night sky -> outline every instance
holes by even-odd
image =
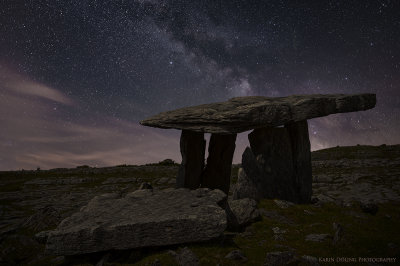
[[[377,105],[374,109],[362,112],[333,115],[308,121],[312,150],[336,146],[363,144],[374,145],[400,143],[400,2],[395,0],[331,1],[214,1],[120,0],[110,1],[2,0],[0,4],[0,170],[9,170],[64,167],[74,167],[85,164],[98,167],[122,164],[142,164],[170,158],[180,162],[179,143],[180,131],[148,128],[138,124],[140,120],[160,112],[187,106],[226,100],[238,96],[258,95],[275,97],[297,94],[342,93],[377,93]],[[247,141],[247,132],[238,135],[234,162],[239,162]]]

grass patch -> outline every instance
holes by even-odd
[[[356,203],[349,208],[327,203],[320,207],[313,205],[297,205],[284,209],[279,208],[272,200],[261,200],[258,205],[259,209],[264,209],[273,215],[265,216],[259,221],[247,227],[246,231],[241,233],[226,233],[225,237],[202,243],[194,243],[160,248],[131,250],[124,252],[116,252],[107,265],[149,265],[158,259],[162,265],[177,265],[175,259],[168,253],[169,249],[179,252],[181,248],[187,246],[197,255],[202,265],[242,265],[224,257],[230,252],[239,248],[248,259],[245,265],[262,265],[268,252],[294,250],[299,256],[306,255],[317,257],[395,257],[400,258],[400,235],[398,231],[398,222],[400,218],[400,204],[396,202],[379,204],[379,210],[376,215],[364,214]],[[102,184],[108,178],[130,178],[135,177],[139,179],[134,186],[138,186],[142,182],[148,182],[158,187],[162,186],[154,182],[161,177],[175,178],[178,172],[179,165],[171,161],[167,160],[159,163],[139,166],[133,165],[119,165],[115,167],[94,168],[88,167],[31,171],[0,172],[0,192],[8,192],[27,193],[48,188],[54,185],[24,185],[26,181],[44,179],[63,179],[88,178],[90,182],[67,184],[70,191],[77,191],[94,189],[100,194],[109,189],[119,189],[119,186],[130,186],[129,182],[121,184]],[[57,265],[63,261],[49,256],[41,256],[44,246],[32,243],[32,237],[36,232],[26,229],[18,229],[14,235],[1,236],[0,250],[7,250],[3,258],[9,264]],[[355,182],[366,181],[378,184],[396,184],[396,177],[390,176],[390,172],[400,170],[400,165],[389,166],[370,165],[338,167],[330,163],[313,168],[313,174],[329,175],[334,177],[331,183],[335,183],[338,179],[357,174],[362,176]],[[380,158],[389,160],[400,157],[400,145],[388,146],[360,146],[338,147],[312,152],[313,160],[365,159]],[[4,213],[13,211],[26,214],[27,217],[33,213],[33,206],[21,206],[14,200],[3,197],[0,201]],[[321,242],[304,241],[308,234],[329,234],[331,238]],[[337,244],[333,243],[334,232],[333,223],[337,223],[343,226],[343,237]],[[239,165],[232,165],[231,184],[236,184]],[[93,265],[101,258],[97,257],[89,261],[79,260],[74,264]],[[277,235],[272,231],[277,226],[283,233]],[[174,187],[174,184],[163,184],[162,187],[167,186]],[[60,210],[66,212],[71,212],[71,210]],[[349,189],[346,185],[342,189]]]

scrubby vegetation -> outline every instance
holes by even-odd
[[[400,260],[400,236],[398,232],[398,222],[400,218],[400,203],[396,201],[388,201],[377,204],[379,210],[375,215],[363,212],[358,201],[344,205],[339,202],[319,202],[307,205],[296,205],[281,209],[273,200],[263,200],[257,205],[262,214],[262,219],[247,227],[243,233],[228,232],[222,237],[209,242],[188,244],[174,246],[110,252],[106,265],[150,265],[157,260],[163,265],[177,265],[174,257],[170,254],[170,250],[178,252],[184,247],[189,247],[199,259],[201,265],[263,265],[267,252],[280,251],[292,251],[300,257],[306,255],[318,258],[357,257],[396,257]],[[0,205],[1,209],[0,234],[0,265],[30,264],[32,265],[95,264],[108,253],[68,258],[43,255],[44,245],[37,242],[33,237],[38,230],[46,230],[56,228],[57,222],[44,224],[31,218],[45,206],[53,206],[55,211],[62,217],[66,217],[81,207],[93,196],[107,192],[116,191],[122,193],[134,190],[143,182],[148,182],[159,188],[173,187],[175,178],[179,165],[171,160],[167,160],[154,164],[141,166],[121,165],[115,167],[95,168],[83,166],[72,169],[60,169],[33,171],[0,172]],[[400,158],[400,145],[390,146],[361,146],[337,147],[313,152],[312,157],[315,162],[313,170],[315,174],[334,175],[346,173],[352,175],[358,172],[358,168],[352,168],[353,164],[345,162],[357,159],[384,159],[392,162],[394,158]],[[381,166],[386,169],[385,175],[393,169],[394,178],[376,179],[384,170],[379,167],[371,167],[366,177],[377,182],[393,182],[392,186],[399,183],[399,164]],[[241,250],[247,259],[246,263],[224,257],[233,250]],[[327,238],[320,242],[305,241],[308,234],[327,234]],[[236,182],[239,165],[232,165],[232,185]],[[339,236],[333,224],[339,224],[342,230]],[[339,162],[333,164],[324,162],[335,160]],[[26,222],[31,217],[30,223]]]

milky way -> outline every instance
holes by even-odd
[[[29,1],[7,0],[0,3],[0,170],[69,167],[85,164],[99,166],[156,162],[169,157],[179,162],[179,131],[153,129],[140,126],[137,122],[159,112],[186,106],[227,100],[231,97],[257,95],[276,97],[297,94],[336,93],[377,93],[377,107],[369,111],[336,115],[310,120],[309,127],[312,150],[339,145],[367,144],[372,145],[400,143],[400,111],[400,3],[396,1],[320,1],[308,4],[302,1],[158,1],[154,0],[118,1]],[[243,150],[247,143],[247,133],[239,134],[234,161],[239,162]]]

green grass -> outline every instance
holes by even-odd
[[[353,213],[363,215],[358,205],[345,208],[332,204],[326,204],[322,207],[315,207],[311,205],[297,205],[284,209],[279,209],[272,200],[262,200],[259,204],[259,208],[263,208],[277,213],[293,221],[294,225],[285,224],[266,217],[246,228],[250,235],[243,235],[239,234],[225,241],[216,241],[208,243],[183,245],[174,249],[178,250],[184,246],[188,246],[199,258],[202,265],[242,265],[224,257],[231,251],[237,249],[241,249],[248,259],[245,265],[262,265],[267,252],[284,251],[293,248],[299,256],[306,255],[313,256],[317,258],[334,257],[395,257],[400,255],[399,250],[390,250],[387,244],[392,243],[400,247],[400,237],[398,231],[398,221],[400,217],[400,205],[396,203],[379,204],[380,210],[376,215],[365,214],[365,218],[356,218]],[[329,234],[333,237],[335,233],[333,227],[334,222],[342,225],[344,229],[343,238],[335,245],[332,240],[317,243],[304,240],[307,234]],[[171,256],[165,250],[149,254],[133,265],[146,265],[158,258],[163,265],[176,265]],[[287,231],[283,235],[283,240],[274,240],[273,226]],[[304,210],[312,211],[312,214],[305,214]],[[388,214],[392,218],[386,218]]]
[[[249,260],[244,265],[262,265],[268,252],[294,249],[299,256],[306,255],[317,257],[396,257],[400,260],[400,236],[398,228],[400,217],[400,203],[393,202],[379,204],[379,210],[376,215],[364,214],[356,203],[349,207],[344,207],[333,204],[325,204],[321,207],[310,205],[296,205],[282,210],[271,200],[263,200],[259,202],[258,207],[275,213],[293,222],[289,224],[265,217],[249,226],[244,233],[228,233],[222,238],[202,243],[194,243],[165,247],[133,250],[120,253],[112,257],[111,262],[105,265],[149,265],[157,259],[164,265],[178,265],[173,257],[168,253],[169,249],[179,252],[181,248],[188,246],[198,257],[202,265],[242,265],[243,263],[232,261],[224,257],[231,251],[240,249]],[[105,186],[101,183],[110,177],[123,178],[137,177],[142,180],[133,185],[137,186],[142,182],[149,182],[156,186],[155,181],[161,177],[175,178],[179,168],[178,164],[166,162],[141,166],[129,165],[120,165],[116,167],[95,168],[87,167],[33,171],[0,172],[0,193],[16,192],[21,193],[31,190],[41,189],[42,185],[23,185],[28,181],[38,179],[71,178],[93,178],[92,182],[70,185],[71,190],[95,189],[101,193],[99,188]],[[35,233],[23,227],[12,234],[0,236],[0,250],[14,250],[4,257],[11,264],[26,264],[31,261],[33,265],[58,265],[62,261],[50,256],[35,257],[43,253],[44,245],[35,243],[27,245],[17,239],[20,237],[30,239]],[[366,158],[377,158],[390,159],[400,157],[400,146],[361,146],[337,147],[311,153],[314,160],[328,160]],[[386,178],[387,166],[353,167],[345,168],[341,167],[322,167],[313,169],[313,175],[326,174],[345,177],[354,173],[367,173],[362,179],[376,177],[388,184],[395,182],[395,177]],[[306,235],[324,233],[334,236],[333,222],[343,225],[344,230],[343,239],[334,245],[332,240],[317,243],[305,241]],[[17,202],[3,197],[0,203],[6,213],[9,208],[26,213],[27,217],[33,213],[33,206],[19,206]],[[273,226],[286,231],[282,240],[274,239]],[[239,165],[232,165],[231,184],[236,183]],[[74,262],[83,265],[91,265],[93,258],[89,261],[82,258]],[[393,166],[388,170],[398,171],[400,166]],[[115,185],[125,186],[134,184],[122,183]],[[388,247],[389,243],[394,244],[395,248]],[[307,215],[304,210],[313,213]],[[164,184],[171,187],[175,184]]]

